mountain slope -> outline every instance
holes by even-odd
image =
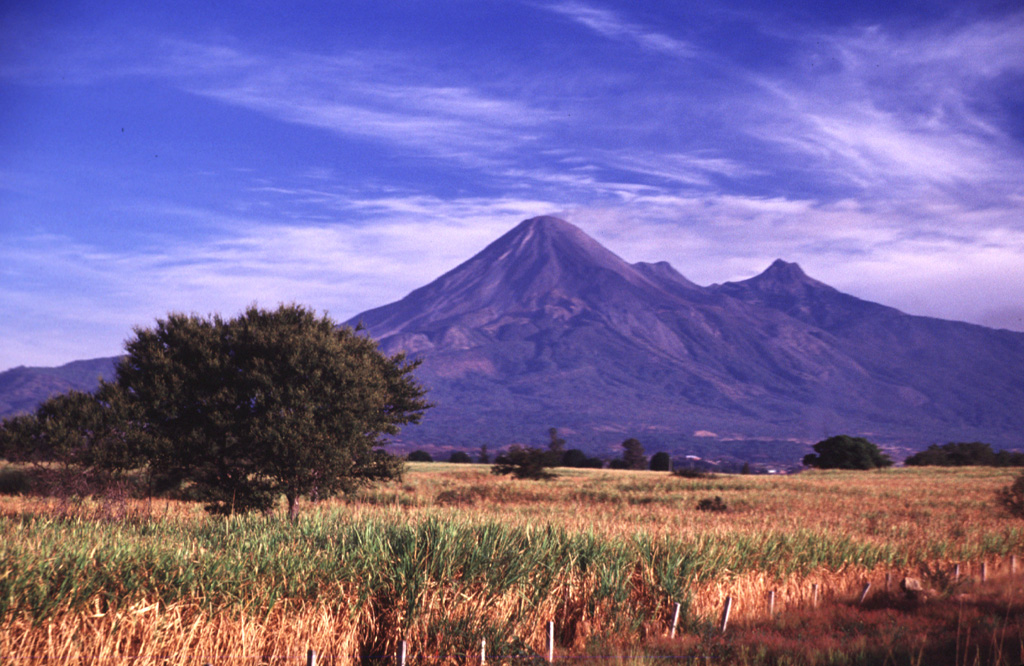
[[[1000,445],[1016,444],[1015,428],[1024,427],[1024,335],[909,315],[844,294],[805,275],[798,265],[779,261],[751,280],[703,288],[689,281],[665,262],[629,265],[569,223],[550,217],[525,221],[466,262],[398,302],[360,314],[349,323],[362,322],[387,352],[405,350],[425,360],[420,372],[437,405],[412,436],[420,442],[463,444],[539,440],[550,425],[566,429],[574,445],[611,451],[623,435],[637,435],[664,446],[694,444],[693,432],[709,431],[739,439],[793,438],[810,442],[843,430],[870,435],[884,441],[921,446],[948,438],[982,438]],[[1001,369],[992,365],[998,357],[1009,361]]]
[[[872,376],[901,387],[908,400],[923,413],[946,422],[966,435],[974,428],[996,427],[1019,422],[1013,415],[1024,409],[1024,346],[1022,333],[991,329],[966,323],[907,315],[893,309],[850,296],[809,278],[793,264],[777,261],[763,274],[742,282],[722,285],[716,289],[744,301],[782,311],[795,318],[826,331],[834,337],[833,346],[847,356],[855,357]],[[1024,440],[1010,436],[1008,445],[1021,445]]]
[[[114,372],[114,368],[117,358],[101,358],[74,362],[54,368],[20,366],[0,373],[0,417],[31,411],[39,404],[52,395],[73,390],[92,391],[98,386],[100,378],[112,379]]]

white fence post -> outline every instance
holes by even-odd
[[[726,597],[721,619],[721,631],[723,634],[726,630],[731,610],[732,601],[732,597]]]
[[[675,638],[680,614],[681,605],[678,601],[675,605],[674,613],[671,630],[670,638]]]

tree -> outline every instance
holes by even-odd
[[[808,454],[803,459],[803,465],[825,469],[859,469],[864,470],[885,467],[892,465],[892,461],[880,451],[876,445],[865,439],[852,437],[845,435],[838,435],[817,443],[812,447],[817,454]]]
[[[47,477],[57,486],[69,487],[72,483],[83,490],[94,490],[116,475],[142,464],[140,446],[142,439],[136,423],[129,417],[120,393],[113,385],[101,381],[101,387],[93,394],[74,390],[52,396],[39,405],[34,414],[16,416],[4,421],[0,429],[0,453],[9,460],[35,464],[40,477]]]
[[[642,470],[647,468],[647,460],[644,451],[643,445],[637,440],[633,438],[629,438],[622,443],[622,448],[625,450],[622,459],[626,469]]]
[[[518,445],[512,445],[506,453],[498,457],[492,467],[492,473],[496,475],[512,474],[516,479],[549,479],[555,476],[547,470],[550,451],[533,447],[522,447]]]
[[[650,469],[654,471],[672,471],[672,463],[671,456],[666,452],[656,452],[651,458],[650,463]]]
[[[482,464],[486,464],[490,463],[490,456],[488,452],[488,448],[486,444],[481,444],[480,451],[478,457],[478,462]]]
[[[449,461],[451,463],[470,463],[473,461],[467,452],[461,451],[454,451],[450,454]]]
[[[582,468],[599,468],[603,467],[604,462],[599,458],[587,456],[581,449],[569,449],[564,453],[561,465],[565,467]]]
[[[566,441],[559,437],[557,428],[553,427],[549,429],[548,462],[548,466],[552,467],[562,465],[565,451],[565,447]]]
[[[414,450],[407,455],[406,459],[411,462],[424,462],[431,463],[435,461],[429,452],[422,450]]]
[[[410,375],[418,363],[406,361],[403,355],[385,356],[373,340],[301,306],[284,304],[272,312],[252,306],[233,320],[171,314],[151,329],[137,328],[117,369],[117,385],[142,415],[154,441],[146,457],[153,472],[192,482],[207,504],[207,510],[218,514],[257,509],[267,511],[282,493],[287,497],[289,518],[296,518],[299,496],[323,497],[349,491],[372,480],[392,478],[401,473],[401,461],[379,448],[405,424],[417,423],[429,405],[422,399],[425,392]]]
[[[1024,454],[1018,452],[1004,451],[994,452],[989,444],[980,442],[952,442],[942,445],[931,445],[924,451],[919,452],[907,458],[904,463],[909,466],[1024,466]]]

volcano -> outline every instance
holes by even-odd
[[[485,444],[493,451],[512,443],[544,445],[550,428],[557,427],[568,446],[608,458],[620,454],[623,439],[638,438],[648,451],[777,463],[798,461],[814,442],[839,433],[866,437],[886,448],[896,461],[933,443],[983,441],[999,448],[1020,449],[1024,439],[1024,333],[912,315],[846,294],[806,275],[799,265],[778,259],[759,275],[743,281],[707,286],[694,284],[666,262],[628,264],[568,221],[540,216],[521,223],[466,262],[396,302],[359,314],[346,323],[361,326],[389,353],[404,352],[423,362],[416,372],[434,406],[419,425],[403,429],[395,449],[474,450]],[[31,409],[55,390],[95,388],[98,374],[108,375],[115,359],[98,359],[57,368],[17,368],[0,374],[0,415]]]
[[[843,293],[807,276],[798,264],[777,260],[764,273],[745,281],[705,287],[692,283],[666,262],[629,264],[567,221],[540,216],[521,223],[471,259],[399,301],[359,314],[347,323],[363,325],[388,353],[403,351],[423,361],[417,373],[436,405],[418,426],[403,434],[408,444],[447,448],[498,447],[512,442],[542,444],[550,427],[558,427],[571,445],[599,454],[614,454],[623,438],[636,437],[653,449],[757,457],[782,454],[796,456],[810,444],[832,434],[849,433],[866,436],[892,449],[914,450],[935,442],[981,440],[1005,447],[1020,446],[1024,412],[1024,334],[905,314]]]

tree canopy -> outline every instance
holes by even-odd
[[[624,451],[622,460],[626,469],[642,470],[647,468],[647,460],[642,443],[634,438],[629,438],[622,443],[622,447]]]
[[[150,329],[138,328],[126,345],[127,354],[117,367],[117,385],[143,419],[153,439],[147,458],[154,474],[193,482],[207,503],[208,511],[223,513],[248,509],[268,510],[282,493],[287,497],[290,516],[295,517],[300,495],[322,497],[350,490],[373,479],[391,478],[400,472],[400,463],[381,449],[387,435],[397,434],[403,425],[418,422],[428,405],[423,398],[425,391],[410,375],[418,363],[406,361],[403,355],[385,356],[374,341],[300,306],[286,304],[272,311],[251,307],[234,319],[173,314]]]
[[[803,465],[825,469],[859,469],[864,470],[892,466],[892,461],[880,451],[876,445],[863,438],[838,435],[819,442],[812,447],[817,454],[808,454],[803,459]]]
[[[672,461],[669,453],[661,451],[656,453],[651,457],[649,465],[650,469],[654,471],[672,471]]]

